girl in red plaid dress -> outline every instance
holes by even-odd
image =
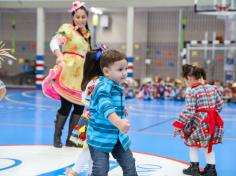
[[[214,86],[202,82],[202,68],[186,64],[182,68],[182,75],[184,79],[186,86],[191,88],[186,94],[185,100],[186,104],[184,109],[176,120],[173,124],[175,130],[175,134],[179,134],[184,139],[184,143],[191,149],[189,153],[191,162],[189,168],[183,170],[183,174],[189,175],[200,176],[200,174],[204,176],[216,176],[217,174],[215,167],[215,154],[211,147],[215,144],[218,144],[222,142],[223,128],[223,122],[221,118],[218,113],[222,110],[223,102],[222,97],[219,90]],[[205,155],[207,164],[203,172],[199,172],[199,166],[198,151],[201,147],[206,149]]]

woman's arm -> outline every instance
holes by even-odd
[[[58,35],[54,36],[50,42],[50,46],[51,50],[56,57],[57,57],[56,62],[56,64],[61,64],[63,60],[63,55],[61,51],[59,45],[60,47],[61,43],[57,36]]]
[[[56,54],[57,59],[56,60],[56,64],[60,65],[63,61],[63,55],[61,51],[59,50],[61,49],[58,49],[54,51],[55,56]]]
[[[60,46],[65,44],[72,36],[71,35],[71,25],[67,24],[63,24],[59,29],[57,33],[52,38],[50,42],[50,46],[51,50],[53,53],[57,58],[56,62],[57,64],[61,64],[63,61],[63,54],[60,48]]]

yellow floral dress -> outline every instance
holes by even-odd
[[[58,77],[54,80],[53,87],[58,94],[69,101],[76,104],[82,104],[82,97],[81,84],[83,77],[83,67],[85,59],[86,54],[90,49],[89,43],[84,39],[89,37],[89,32],[86,31],[86,29],[82,30],[83,37],[78,31],[75,30],[73,25],[69,24],[63,24],[59,29],[55,37],[57,37],[62,44],[62,50],[64,58],[63,57],[64,64],[63,62],[62,70]]]

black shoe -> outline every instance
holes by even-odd
[[[57,112],[55,123],[55,129],[54,133],[53,146],[57,148],[62,148],[61,137],[63,128],[67,118],[67,116],[64,116],[58,113]]]
[[[57,148],[62,148],[62,145],[60,136],[54,136],[54,141],[53,146]]]
[[[79,144],[77,145],[71,141],[67,140],[65,146],[69,147],[73,147],[82,148],[83,146]]]
[[[215,165],[211,164],[207,164],[205,168],[204,167],[204,171],[200,172],[201,176],[217,176],[217,174],[216,170]]]
[[[183,173],[187,175],[198,176],[200,176],[199,163],[197,162],[191,162],[189,167],[188,168],[183,170]]]

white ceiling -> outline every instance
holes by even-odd
[[[194,0],[84,0],[85,3],[86,1],[86,6],[91,7],[91,6],[95,7],[112,8],[125,8],[130,6],[139,7],[193,7],[194,3]],[[69,0],[6,0],[0,0],[0,10],[4,8],[34,8],[38,7],[51,8],[69,8],[71,5],[73,1]],[[205,0],[207,4],[209,0]]]

